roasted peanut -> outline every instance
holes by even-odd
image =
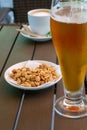
[[[59,76],[56,72],[55,67],[53,66],[49,66],[45,64],[42,64],[40,65],[34,69],[32,69],[25,67],[20,68],[16,69],[13,69],[11,73],[8,75],[17,82],[17,84],[18,84],[22,86],[29,87],[38,87],[38,86],[50,81],[51,81],[58,78]]]

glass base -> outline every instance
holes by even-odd
[[[65,116],[63,117],[74,118],[79,118],[87,116],[87,99],[83,97],[82,100],[83,101],[79,104],[80,103],[76,104],[73,103],[73,106],[72,103],[68,104],[70,103],[66,103],[66,101],[65,97],[60,97],[62,98],[57,99],[54,106],[55,107],[55,111],[60,115]]]

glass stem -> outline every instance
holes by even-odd
[[[79,91],[75,93],[69,93],[69,92],[65,90],[65,97],[63,101],[63,106],[65,109],[74,111],[77,110],[75,111],[80,110],[80,108],[84,106],[83,97],[82,95],[83,87],[82,90]]]

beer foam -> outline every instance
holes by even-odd
[[[53,10],[52,14],[57,21],[65,22],[70,23],[78,23],[78,24],[82,23],[86,23],[87,21],[87,6],[83,6],[80,4],[74,5],[76,6],[72,5],[67,5],[69,4],[65,5],[59,9],[58,10],[56,9]]]

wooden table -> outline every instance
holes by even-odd
[[[57,84],[53,86],[43,90],[35,91],[24,91],[13,87],[7,83],[4,79],[4,73],[7,68],[16,63],[27,60],[31,59],[38,60],[47,60],[52,62],[57,63],[57,60],[54,48],[51,40],[46,42],[38,42],[32,41],[27,38],[23,37],[23,36],[15,30],[21,26],[0,26],[0,77],[0,130],[70,130],[87,130],[87,117],[79,119],[70,119],[62,117],[55,113],[53,105],[56,99],[57,98],[63,95],[62,82],[62,80]],[[56,88],[56,94],[55,91],[55,86]]]

